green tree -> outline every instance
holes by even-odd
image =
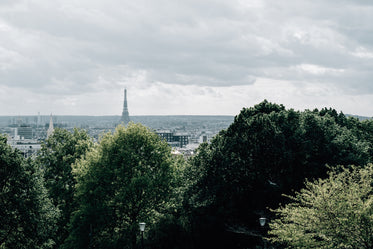
[[[338,115],[335,110],[323,109],[320,113],[318,110],[301,112],[292,110],[286,110],[284,106],[265,101],[250,108],[244,108],[227,130],[222,131],[208,144],[204,144],[200,146],[195,157],[191,160],[190,175],[194,179],[186,192],[184,206],[186,211],[190,216],[191,231],[195,231],[198,240],[204,240],[206,246],[212,241],[216,242],[216,248],[237,247],[246,247],[240,242],[235,243],[228,232],[233,232],[235,236],[243,233],[247,234],[247,238],[241,241],[257,240],[260,235],[257,219],[262,215],[270,216],[267,207],[276,208],[279,203],[286,201],[281,194],[290,193],[303,187],[305,179],[311,179],[326,178],[328,170],[326,163],[331,166],[342,165],[364,165],[371,162],[370,148],[372,144],[361,131],[360,122],[355,125],[351,125],[354,129],[348,127],[343,115]],[[228,240],[232,244],[223,244]],[[362,136],[356,136],[360,131]]]
[[[191,183],[191,178],[187,170],[190,166],[185,160],[182,155],[172,155],[176,165],[173,172],[174,176],[172,177],[171,188],[172,191],[170,200],[166,203],[165,202],[164,210],[155,223],[152,225],[147,233],[147,237],[148,247],[155,249],[181,249],[183,248],[188,249],[192,248],[191,239],[188,232],[189,227],[190,227],[182,206],[183,204],[183,196],[185,191]]]
[[[103,136],[98,144],[87,155],[85,159],[79,161],[75,166],[74,170],[77,180],[77,192],[76,197],[79,203],[79,207],[72,220],[70,236],[66,244],[66,248],[86,248],[90,247],[99,248],[135,248],[137,243],[138,225],[139,221],[143,221],[149,224],[153,223],[157,216],[163,212],[171,193],[171,185],[174,174],[174,162],[171,155],[171,150],[167,143],[161,140],[160,137],[142,125],[130,123],[127,127],[118,126],[113,134],[109,133]]]
[[[72,174],[72,164],[78,159],[84,156],[87,150],[92,146],[92,142],[86,131],[76,129],[72,132],[65,129],[56,128],[52,135],[42,144],[41,150],[36,160],[44,170],[45,184],[50,198],[52,199],[53,203],[61,212],[60,216],[57,221],[58,229],[54,238],[56,243],[55,247],[58,248],[68,236],[68,224],[70,220],[71,213],[76,209],[76,204],[74,201],[75,186],[76,182]]]
[[[0,234],[0,248],[4,249],[7,248],[52,248],[54,242],[52,238],[56,227],[56,219],[58,216],[58,212],[48,197],[47,191],[44,186],[43,177],[41,170],[31,159],[25,160],[18,150],[13,150],[10,146],[6,144],[6,138],[0,136]]]
[[[314,182],[307,182],[305,188],[296,193],[295,197],[289,197],[293,202],[274,210],[278,218],[274,220],[270,223],[270,233],[272,242],[280,243],[290,248],[373,248],[373,164],[364,167],[342,168],[342,171],[336,170],[331,171],[327,179],[320,179]]]
[[[287,113],[283,106],[264,102],[251,109],[243,109],[229,128],[221,132],[208,144],[202,144],[197,151],[196,155],[191,161],[190,174],[193,180],[185,196],[185,208],[190,215],[191,232],[198,243],[196,243],[197,248],[212,245],[216,248],[239,247],[227,231],[238,231],[237,227],[256,227],[258,212],[278,201],[280,188],[288,181],[283,176],[286,169],[284,161],[289,161],[291,150],[285,152],[287,144],[297,148],[296,144],[287,143],[285,134],[291,135],[290,139],[294,138],[293,130],[297,129],[299,114],[293,111]]]

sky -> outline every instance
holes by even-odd
[[[345,113],[373,117],[373,1],[367,0],[144,0],[0,0],[0,115],[35,115],[39,112],[46,115],[122,115],[124,89],[127,89],[129,115],[237,115],[242,108],[255,105],[266,99],[271,102],[284,105],[288,109],[300,110],[329,107]]]

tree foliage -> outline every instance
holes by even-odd
[[[371,246],[371,205],[371,193],[367,194],[363,179],[369,179],[363,171],[343,169],[341,174],[337,174],[336,165],[366,165],[373,160],[373,120],[362,121],[331,109],[297,111],[264,101],[253,107],[242,109],[228,129],[222,131],[209,143],[202,143],[187,164],[181,157],[172,156],[170,147],[155,134],[142,125],[130,124],[126,127],[120,125],[114,133],[103,134],[98,144],[93,144],[85,131],[56,129],[53,135],[46,140],[36,160],[26,160],[18,153],[7,146],[4,138],[0,138],[0,223],[0,248],[136,248],[138,244],[138,221],[147,222],[146,244],[148,248],[252,248],[260,242],[265,229],[260,230],[258,218],[264,214],[268,219],[275,216],[268,208],[277,209],[280,202],[285,204],[276,212],[281,216],[273,225],[273,241],[285,243],[290,247],[304,245],[337,248],[355,248],[360,242]],[[317,220],[321,228],[314,233],[313,227],[304,228],[286,219],[293,218],[289,213],[294,210],[294,217],[307,219]],[[286,242],[283,237],[287,232],[291,233],[288,237],[299,235],[305,237]],[[291,195],[295,191],[299,191],[291,204],[282,194]],[[320,193],[334,200],[335,207],[322,200]],[[319,193],[309,200],[302,193]],[[330,234],[332,228],[340,237],[339,241]],[[286,231],[280,231],[280,222],[289,227]],[[313,207],[325,210],[317,213]],[[355,242],[348,236],[353,234],[356,238]],[[335,169],[332,173],[328,174],[328,169]],[[352,212],[352,207],[359,211]]]
[[[138,221],[145,221],[148,225],[152,223],[158,214],[162,212],[167,201],[170,197],[172,180],[174,168],[170,147],[157,135],[141,125],[130,123],[127,128],[119,125],[113,134],[109,133],[103,136],[99,144],[87,154],[86,158],[76,164],[74,170],[77,181],[77,192],[76,197],[79,203],[78,209],[75,213],[71,225],[71,234],[66,244],[66,248],[86,248],[90,247],[97,248],[134,248],[136,244],[136,237],[138,233]]]
[[[45,185],[48,191],[49,196],[52,200],[55,207],[61,211],[60,216],[58,219],[58,230],[54,239],[56,242],[56,247],[58,248],[68,236],[68,224],[70,220],[71,214],[76,208],[76,204],[74,200],[75,187],[76,181],[72,174],[72,164],[78,159],[84,156],[87,150],[92,146],[92,142],[86,131],[76,129],[72,132],[65,129],[56,128],[50,137],[42,144],[42,148],[36,160],[44,170]]]
[[[343,168],[341,172],[334,170],[330,172],[328,178],[316,180],[315,182],[307,182],[305,188],[296,193],[295,197],[290,197],[292,202],[274,211],[279,217],[270,223],[270,230],[269,234],[273,236],[271,240],[285,245],[290,248],[373,248],[373,165],[371,164],[363,168],[357,167],[347,168]]]
[[[235,233],[246,233],[254,239],[260,235],[257,220],[262,215],[271,216],[266,207],[276,208],[278,204],[285,201],[281,194],[301,189],[304,185],[305,179],[316,179],[326,177],[328,169],[325,165],[363,165],[371,161],[372,133],[353,118],[348,118],[332,109],[327,109],[301,112],[292,110],[286,110],[284,106],[265,101],[251,108],[244,108],[228,129],[222,131],[208,144],[202,144],[199,148],[196,155],[191,161],[190,175],[194,176],[194,180],[186,193],[185,200],[185,209],[189,210],[191,223],[195,230],[200,230],[195,234],[204,234],[199,239],[209,243],[216,233],[224,233],[219,238],[230,236],[227,231]],[[221,241],[217,241],[217,247],[237,246],[235,245],[226,245]]]
[[[176,166],[173,171],[173,175],[171,185],[171,197],[168,202],[165,202],[164,211],[159,217],[149,228],[147,235],[147,248],[160,249],[180,249],[184,248],[187,249],[192,248],[192,242],[188,232],[189,227],[187,217],[182,207],[183,203],[183,194],[190,184],[191,180],[187,170],[189,166],[182,155],[172,155]]]
[[[0,136],[0,234],[0,248],[32,248],[52,248],[55,242],[51,239],[56,229],[56,219],[58,216],[58,212],[53,205],[44,186],[43,177],[41,170],[32,160],[25,160],[19,151],[13,149],[6,144],[6,138]]]

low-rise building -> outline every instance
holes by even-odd
[[[178,147],[182,148],[186,146],[189,142],[189,137],[191,136],[187,133],[180,133],[164,130],[160,130],[155,132],[171,146],[174,147]]]
[[[36,155],[41,148],[41,144],[38,140],[32,139],[21,139],[20,136],[16,136],[16,137],[8,139],[7,142],[12,148],[17,149],[27,158],[28,157]]]

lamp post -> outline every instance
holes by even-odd
[[[259,221],[261,228],[262,226],[263,230],[266,223],[267,218],[261,217],[260,219],[259,217]],[[263,244],[265,249],[267,248],[266,242],[265,238],[264,240],[262,236]]]
[[[142,249],[144,249],[143,239],[143,235],[145,228],[146,223],[142,222],[139,223],[139,227],[141,234],[141,241]]]
[[[261,217],[260,219],[259,217],[259,222],[262,228],[263,227],[264,227],[266,223],[266,221],[267,219],[263,217]]]

